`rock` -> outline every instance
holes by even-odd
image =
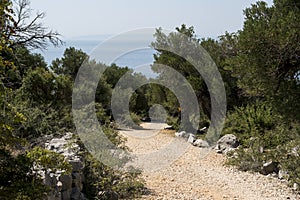
[[[294,183],[293,186],[293,190],[298,191],[299,189],[299,185],[296,183]]]
[[[163,128],[166,130],[174,130],[174,127],[170,125],[167,125]]]
[[[59,180],[62,184],[62,191],[68,190],[72,188],[72,176],[70,175],[61,175],[59,178]]]
[[[83,178],[84,178],[82,170],[84,168],[82,158],[79,153],[80,151],[80,146],[76,142],[75,138],[74,138],[72,133],[66,133],[63,137],[59,138],[53,138],[49,141],[45,142],[45,148],[51,150],[64,156],[66,161],[72,165],[72,170],[71,174],[64,174],[63,175],[64,171],[56,171],[56,173],[51,173],[46,170],[46,173],[41,170],[37,173],[41,174],[44,179],[45,184],[51,188],[51,191],[49,192],[48,199],[55,200],[69,200],[73,199],[80,200],[86,199],[81,191],[82,191],[83,187]]]
[[[70,189],[71,190],[62,191],[61,194],[62,200],[71,200],[71,196],[72,190]]]
[[[182,131],[180,132],[176,132],[175,135],[176,137],[180,137],[187,138],[189,137],[189,133],[185,132],[186,131]]]
[[[53,173],[49,173],[47,172],[46,171],[45,176],[44,182],[46,186],[47,185],[51,187],[55,187],[57,184],[57,180],[54,174]]]
[[[231,134],[226,134],[228,135],[225,135],[219,139],[217,143],[221,145],[227,146],[231,148],[235,148],[238,147],[239,144],[238,143],[237,137],[235,135]]]
[[[262,167],[261,172],[264,175],[266,175],[274,173],[278,173],[279,171],[278,164],[280,163],[276,162],[271,161],[264,163]]]
[[[76,160],[70,160],[69,162],[72,166],[72,171],[74,172],[78,172],[82,170],[83,166],[82,162],[78,159],[74,159]]]
[[[189,143],[193,144],[195,140],[195,135],[193,134],[189,134],[188,143]]]
[[[237,148],[239,144],[238,143],[237,137],[235,135],[231,134],[227,134],[225,135],[219,139],[215,148],[215,149],[217,152],[218,153],[226,153],[231,150]]]
[[[223,153],[228,151],[229,148],[226,148],[227,147],[219,144],[217,144],[214,149],[217,153]],[[225,150],[227,149],[227,151]]]
[[[287,172],[283,170],[279,170],[278,175],[279,180],[280,179],[284,179],[288,178],[288,173]]]
[[[60,181],[57,182],[57,187],[59,191],[62,191],[63,185],[64,184]]]
[[[299,150],[299,146],[295,146],[297,147],[293,147],[291,151],[291,155],[297,157],[299,157],[299,152],[298,154]]]
[[[72,187],[71,198],[73,200],[80,200],[81,192],[78,188],[74,187],[73,189]]]
[[[73,137],[73,133],[69,132],[65,133],[66,134],[62,137],[66,140],[71,140]]]
[[[82,178],[80,177],[82,177],[81,173],[72,173],[73,183],[72,182],[73,187],[79,188],[81,191],[83,187],[82,181]]]
[[[206,148],[210,147],[209,143],[207,141],[200,139],[196,139],[198,140],[194,141],[193,145],[201,148]]]

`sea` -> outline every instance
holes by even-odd
[[[114,60],[110,63],[104,63],[108,65],[114,63],[120,67],[128,67],[134,70],[134,72],[141,73],[149,78],[155,78],[158,74],[154,73],[151,69],[151,65],[154,61],[153,55],[157,52],[153,49],[149,48],[141,49],[131,51],[121,56]],[[100,45],[105,41],[102,35],[102,39],[90,37],[83,37],[72,39],[65,40],[63,45],[56,47],[49,45],[46,50],[36,50],[32,52],[41,54],[44,58],[48,65],[51,65],[52,61],[58,58],[62,58],[64,53],[65,49],[70,47],[74,47],[81,50],[89,55]]]

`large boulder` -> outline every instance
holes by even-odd
[[[216,145],[215,149],[217,152],[218,153],[225,153],[233,149],[237,148],[239,144],[238,141],[237,137],[235,135],[231,134],[226,134],[217,141],[217,145]]]

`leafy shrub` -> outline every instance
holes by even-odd
[[[280,157],[279,155],[280,161],[280,166],[283,171],[287,172],[288,176],[286,177],[290,182],[290,184],[296,183],[300,186],[300,167],[299,169],[300,163],[300,139],[299,135],[300,131],[300,125],[298,124],[293,124],[289,131],[296,137],[292,140],[283,145],[279,147],[280,153]]]
[[[120,117],[121,121],[119,125],[122,126],[133,128],[140,128],[139,124],[141,123],[140,116],[134,113],[130,113],[130,115],[124,115]]]
[[[177,118],[173,117],[172,117],[168,115],[167,120],[167,124],[171,125],[176,131],[178,131],[180,127],[180,119],[176,117]]]
[[[131,112],[130,115],[130,116],[132,120],[135,124],[136,125],[140,125],[141,123],[141,121],[140,116],[135,113]]]
[[[139,179],[140,172],[123,172],[115,170],[103,164],[94,158],[88,152],[84,157],[85,163],[84,172],[85,178],[85,182],[84,186],[83,191],[87,196],[87,198],[92,199],[112,199],[113,196],[117,196],[124,199],[131,199],[140,195],[144,189],[144,185],[143,180]]]
[[[299,137],[300,129],[298,123],[288,123],[283,121],[281,116],[273,112],[273,109],[267,104],[263,102],[256,102],[256,103],[235,109],[235,111],[228,116],[223,134],[231,133],[237,136],[241,145],[236,151],[229,153],[228,164],[236,165],[241,170],[246,171],[250,170],[262,173],[262,167],[265,162],[272,161],[278,163],[280,168],[289,174],[288,178],[291,183],[296,183],[300,184],[300,172],[299,168],[300,162],[300,156]]]
[[[252,143],[253,139],[257,138],[264,143],[262,143],[264,147],[275,147],[280,144],[286,142],[287,138],[277,136],[283,135],[279,133],[284,130],[284,124],[282,120],[281,116],[273,112],[272,107],[266,103],[257,101],[253,104],[250,104],[245,107],[238,107],[228,116],[226,121],[224,130],[222,135],[229,134],[235,134],[239,139],[241,145],[247,147]]]
[[[41,148],[42,147],[35,147],[27,153],[27,157],[34,161],[34,163],[39,165],[40,166],[45,170],[51,169],[53,171],[60,170],[64,170],[66,174],[67,173],[70,173],[72,168],[71,164],[65,161],[65,157],[53,151]]]
[[[8,200],[13,199],[32,200],[36,200],[45,199],[50,188],[44,185],[42,180],[40,176],[34,171],[34,166],[37,164],[44,169],[58,170],[66,170],[66,174],[71,171],[71,165],[65,161],[63,156],[51,151],[40,148],[34,148],[34,149],[25,153],[20,153],[16,155],[12,155],[8,150],[0,149],[0,199]]]

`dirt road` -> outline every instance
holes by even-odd
[[[171,134],[161,131],[165,124],[145,123],[141,125],[145,128],[141,130],[131,130],[121,131],[121,134],[127,138],[127,146],[132,150],[132,154],[137,158],[133,161],[134,166],[143,169],[143,176],[146,181],[146,186],[150,189],[151,193],[142,197],[142,199],[201,199],[205,200],[210,199],[228,199],[263,200],[267,199],[271,200],[294,199],[300,199],[295,193],[282,182],[276,178],[264,176],[256,173],[241,172],[231,167],[224,166],[225,159],[224,155],[218,154],[212,150],[197,148],[187,143],[184,139],[176,138]]]

